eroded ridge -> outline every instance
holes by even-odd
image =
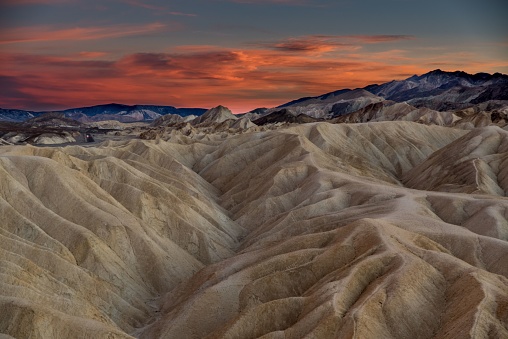
[[[172,133],[167,140],[110,142],[95,148],[43,148],[7,146],[0,148],[2,213],[8,217],[2,228],[2,250],[8,260],[2,261],[2,306],[10,311],[2,319],[0,330],[12,336],[136,337],[145,338],[411,338],[500,338],[508,336],[508,224],[506,220],[507,200],[488,191],[446,191],[434,185],[421,189],[410,183],[424,181],[439,154],[462,143],[480,136],[489,141],[488,158],[503,151],[503,132],[489,128],[470,132],[403,122],[347,125],[316,123],[272,130],[226,135],[195,136]]]

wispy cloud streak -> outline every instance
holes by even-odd
[[[155,11],[172,15],[177,16],[196,17],[197,15],[193,13],[186,13],[184,12],[171,10],[166,7],[152,4],[144,1],[134,0],[120,0],[123,2],[129,5],[143,8]]]
[[[258,42],[250,45],[288,52],[320,54],[338,50],[355,50],[360,49],[363,44],[390,43],[415,39],[415,37],[410,35],[309,35],[307,36],[294,37],[279,41],[265,42]]]
[[[180,28],[176,24],[171,26],[158,22],[142,25],[122,25],[106,26],[86,27],[64,28],[57,28],[50,26],[36,26],[7,29],[0,32],[0,44],[25,43],[30,42],[53,41],[69,41],[93,40],[140,35],[168,30],[174,30]]]

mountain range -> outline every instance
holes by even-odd
[[[200,108],[178,108],[171,106],[143,105],[127,105],[112,103],[111,104],[97,105],[88,107],[74,108],[55,112],[57,113],[63,113],[65,117],[82,122],[89,122],[109,120],[116,120],[121,122],[152,121],[162,116],[170,114],[175,114],[184,117],[191,115],[198,116],[206,112],[206,109]],[[46,112],[42,111],[38,112],[13,109],[0,109],[0,121],[10,121],[21,122],[53,111]]]
[[[269,110],[270,113],[285,107],[297,115],[302,113],[318,118],[328,119],[349,114],[376,103],[385,102],[384,106],[395,103],[405,103],[417,108],[423,107],[440,112],[458,110],[478,106],[483,110],[490,110],[508,107],[508,75],[497,73],[491,75],[486,73],[469,74],[461,71],[447,72],[438,69],[419,76],[415,75],[400,81],[392,81],[382,84],[374,84],[358,89],[344,89],[313,97],[306,97],[294,100]]]
[[[461,71],[447,72],[438,69],[419,76],[415,75],[403,80],[396,80],[381,84],[374,84],[355,89],[342,89],[313,97],[303,97],[269,109],[256,109],[244,116],[253,121],[260,119],[257,123],[264,124],[271,122],[286,122],[299,123],[332,119],[336,122],[359,122],[392,120],[429,121],[433,123],[448,122],[447,125],[461,119],[467,110],[477,117],[482,112],[493,112],[497,115],[508,115],[508,75],[498,73],[492,74],[483,73],[469,74]],[[207,110],[203,108],[176,108],[172,106],[107,104],[88,107],[74,108],[60,111],[65,117],[85,123],[109,120],[116,120],[121,122],[154,121],[168,115],[176,115],[163,119],[167,121],[182,121],[177,117],[202,116]],[[24,121],[46,113],[11,109],[0,109],[0,121]],[[207,119],[203,117],[196,120],[202,123]]]

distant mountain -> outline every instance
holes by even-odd
[[[425,107],[437,110],[446,110],[463,108],[489,101],[503,101],[508,100],[508,75],[497,73],[491,75],[486,73],[469,74],[461,71],[447,72],[438,69],[419,76],[415,75],[405,80],[399,81],[393,81],[379,85],[370,85],[364,88],[366,90],[380,97],[398,102],[407,102],[416,107]]]
[[[171,114],[179,115],[184,117],[190,115],[202,115],[207,109],[195,108],[187,108],[179,109],[172,106],[138,105],[126,105],[111,103],[113,104],[100,105],[88,107],[70,109],[62,111],[65,115],[67,117],[83,122],[107,120],[117,120],[123,122],[146,121],[152,121],[164,115]]]
[[[270,113],[282,108],[287,108],[297,115],[300,114],[305,114],[312,117],[320,119],[325,118],[325,119],[350,113],[362,108],[370,104],[383,101],[383,98],[377,96],[363,89],[357,89],[353,90],[349,89],[344,89],[313,97],[307,97],[295,100],[292,101],[272,109]]]
[[[261,107],[262,108],[257,108],[246,113],[238,114],[237,113],[237,117],[241,118],[245,117],[244,118],[250,119],[248,120],[253,121],[259,118],[264,115],[269,114],[266,112],[270,112],[270,110],[269,108]]]
[[[317,119],[335,119],[335,121],[384,121],[384,119],[400,119],[416,121],[430,121],[435,122],[457,120],[452,114],[460,110],[474,108],[481,112],[487,112],[504,115],[508,110],[508,75],[498,73],[492,74],[485,73],[469,74],[462,71],[448,72],[437,69],[422,75],[414,75],[404,80],[396,80],[381,84],[375,84],[355,89],[342,89],[317,96],[300,98],[270,109],[260,108],[242,115],[252,121],[256,121],[270,115],[269,119],[259,120],[264,124],[267,120],[276,121],[310,120],[304,117],[296,118],[302,114]],[[226,120],[239,118],[224,107],[219,106],[210,110],[199,108],[176,108],[172,106],[140,105],[125,105],[114,103],[110,104],[68,109],[57,113],[63,113],[65,117],[84,123],[108,120],[115,120],[123,122],[149,121],[164,125],[176,122],[180,117],[197,116],[192,122],[193,125],[205,123],[220,123]],[[0,121],[18,122],[33,118],[46,112],[38,112],[9,109],[0,109]],[[389,107],[394,103],[405,103],[412,107],[397,105]],[[156,119],[168,115],[178,116],[159,120]],[[450,114],[438,114],[434,112],[449,112]],[[402,108],[403,114],[395,109]],[[349,116],[342,120],[341,116]],[[281,115],[278,119],[277,114]]]
[[[44,127],[42,126],[51,127],[51,126],[58,127],[77,127],[81,126],[80,122],[66,117],[63,113],[50,112],[44,113],[37,116],[24,121],[23,125],[35,126]]]
[[[122,122],[151,121],[168,114],[175,114],[184,117],[191,115],[201,116],[207,110],[202,108],[178,108],[171,106],[141,105],[126,105],[113,103],[111,104],[97,105],[88,107],[74,108],[55,112],[58,113],[63,113],[65,117],[82,122],[91,122],[109,120],[116,120]],[[9,109],[0,109],[0,121],[6,121],[21,122],[48,112],[38,112]]]
[[[291,101],[287,103],[277,106],[277,108],[281,108],[293,106],[298,106],[304,104],[323,102],[330,99],[330,98],[334,98],[340,95],[348,92],[352,90],[348,89],[343,89],[336,91],[332,92],[318,96],[314,97],[305,97]]]
[[[208,123],[221,123],[225,121],[230,119],[235,120],[239,118],[233,114],[229,109],[220,105],[210,109],[203,114],[196,118],[190,122],[192,125],[196,125]]]
[[[374,121],[395,120],[428,121],[436,123],[446,122],[457,119],[452,116],[453,111],[478,106],[483,111],[504,110],[508,105],[508,75],[498,73],[492,74],[485,73],[469,74],[461,71],[447,72],[438,69],[419,76],[415,75],[403,80],[371,85],[356,89],[343,89],[313,97],[305,97],[291,101],[268,110],[264,115],[275,113],[286,114],[281,108],[289,109],[294,116],[304,114],[315,118],[334,119],[334,121]],[[394,105],[394,103],[404,103],[409,105]],[[448,112],[448,114],[437,114],[440,112]]]
[[[292,123],[308,123],[313,122],[320,121],[320,119],[312,117],[308,115],[304,114],[296,114],[288,109],[284,107],[283,109],[273,112],[267,115],[261,117],[253,121],[253,123],[259,126],[268,124],[277,123],[285,123],[283,122]]]
[[[0,121],[17,122],[19,122],[27,120],[35,117],[41,114],[42,113],[37,112],[21,110],[13,109],[4,109],[0,108]]]

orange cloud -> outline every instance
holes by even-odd
[[[146,34],[159,31],[176,29],[179,26],[169,26],[158,22],[142,25],[120,25],[97,27],[82,27],[59,29],[49,26],[37,26],[8,29],[0,31],[0,44],[23,43],[30,42],[53,41],[66,41],[93,40]]]
[[[78,53],[79,57],[86,58],[91,58],[91,59],[95,58],[99,58],[104,56],[108,54],[108,53],[103,52],[99,52],[95,51],[96,52],[90,51],[85,51]]]
[[[479,71],[494,72],[501,63],[508,67],[507,62],[483,59],[479,55],[451,52],[432,55],[413,55],[408,51],[395,49],[373,53],[352,53],[342,50],[318,55],[301,52],[289,52],[278,48],[227,49],[210,46],[184,46],[171,53],[133,53],[114,60],[101,60],[102,54],[87,53],[67,56],[47,56],[23,54],[0,54],[0,63],[5,66],[0,70],[0,101],[4,107],[51,109],[83,106],[110,102],[163,104],[184,107],[208,107],[223,104],[238,113],[262,106],[272,107],[299,97],[321,94],[343,88],[363,87],[369,84],[405,78],[437,68],[452,70],[459,69],[474,73]]]

